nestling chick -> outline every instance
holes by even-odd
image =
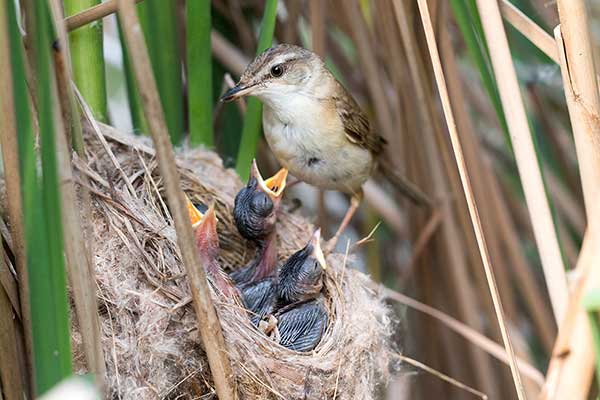
[[[321,292],[323,285],[323,276],[326,269],[326,262],[320,244],[320,229],[317,229],[311,238],[310,242],[302,249],[288,258],[280,270],[279,279],[277,286],[277,307],[279,308],[294,303],[302,302],[316,298]]]
[[[318,344],[327,327],[328,321],[328,315],[321,298],[299,304],[292,307],[286,307],[274,315],[278,322],[277,327],[281,345],[295,351],[304,352],[313,350]]]
[[[268,144],[280,163],[299,179],[323,189],[338,190],[352,195],[351,205],[338,230],[328,245],[327,251],[332,250],[340,235],[357,209],[362,197],[362,185],[372,174],[382,156],[385,140],[372,129],[368,119],[353,98],[326,67],[320,57],[314,53],[298,46],[282,44],[267,50],[253,60],[241,77],[237,85],[222,96],[222,101],[229,101],[247,95],[256,96],[264,103],[263,114],[263,127]],[[410,198],[422,203],[425,197],[410,183],[400,180],[395,182]]]
[[[275,226],[277,213],[283,192],[286,186],[287,170],[282,169],[269,179],[264,181],[254,159],[251,166],[251,174],[247,184],[236,196],[234,206],[234,219],[239,232],[245,238],[253,242],[258,246],[254,259],[246,266],[229,274],[237,285],[256,281],[271,275],[276,270],[277,254],[277,246]]]
[[[317,298],[320,294],[323,283],[323,273],[326,269],[326,265],[320,245],[320,230],[317,229],[306,246],[288,258],[280,268],[279,273],[259,281],[240,286],[243,301],[247,308],[255,315],[251,318],[255,326],[266,315],[270,314],[280,307],[287,305]]]
[[[239,292],[230,278],[222,269],[218,263],[217,259],[219,251],[219,242],[216,227],[217,222],[214,205],[209,206],[205,213],[201,213],[188,199],[188,213],[193,227],[196,244],[201,263],[205,267],[209,280],[216,289],[226,297],[234,298],[235,299],[239,298]]]

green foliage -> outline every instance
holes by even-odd
[[[212,117],[213,104],[212,93],[212,67],[210,34],[211,30],[211,5],[209,1],[186,1],[187,21],[187,70],[188,100],[190,143],[194,145],[202,144],[208,147],[213,147],[214,142],[213,138]]]
[[[141,100],[132,69],[129,54],[126,43],[123,36],[122,29],[119,21],[118,26],[119,36],[122,50],[123,68],[124,72],[131,118],[133,127],[136,134],[142,133],[149,136],[149,129],[144,114]]]
[[[73,72],[73,78],[83,97],[91,108],[96,119],[107,123],[108,117],[106,91],[105,66],[103,52],[103,37],[102,20],[81,27],[69,34],[69,41],[71,53],[71,61]],[[69,16],[101,3],[99,0],[64,0],[65,15]]]
[[[22,54],[20,49],[21,37],[16,25],[14,8],[11,1],[6,1],[9,7],[12,63],[15,68],[14,78],[17,119],[19,123],[19,151],[21,158],[22,189],[24,206],[25,238],[28,257],[29,285],[30,294],[36,392],[42,394],[71,373],[71,362],[68,303],[64,265],[59,182],[57,170],[55,142],[54,108],[57,102],[54,96],[51,50],[54,37],[49,36],[51,31],[49,10],[46,2],[33,2],[32,42],[35,60],[37,105],[40,134],[41,172],[39,176],[27,97],[24,72]]]
[[[160,0],[158,1],[146,1],[137,5],[137,9],[144,32],[145,39],[148,49],[167,125],[172,143],[176,144],[180,142],[183,136],[184,127],[183,120],[183,98],[180,49],[177,31],[176,16],[175,9],[177,2]]]
[[[254,98],[250,98],[248,101],[240,145],[236,164],[236,168],[243,182],[248,178],[250,165],[251,161],[255,156],[257,146],[260,136],[261,128],[262,106],[260,102]],[[271,46],[276,20],[277,0],[267,0],[263,17],[257,52],[258,55]]]

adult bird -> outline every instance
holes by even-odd
[[[247,95],[259,97],[263,104],[263,127],[268,144],[280,163],[299,179],[322,189],[338,190],[351,195],[351,204],[336,233],[327,245],[326,252],[331,251],[357,209],[362,198],[362,185],[373,173],[377,165],[389,164],[383,157],[385,139],[372,129],[370,122],[353,98],[327,68],[321,58],[313,52],[294,45],[282,44],[268,49],[254,59],[247,67],[236,86],[229,90],[221,97],[221,101],[230,101]],[[415,186],[386,167],[384,172],[403,193],[418,204],[429,204],[428,199]]]
[[[233,214],[237,229],[243,237],[256,244],[257,248],[254,258],[245,266],[229,274],[236,284],[244,284],[254,282],[265,278],[276,272],[277,258],[276,219],[282,196],[286,186],[287,169],[283,168],[270,178],[264,180],[254,159],[251,166],[251,173],[247,185],[240,190],[235,198]]]
[[[240,299],[240,293],[231,279],[222,269],[219,264],[217,259],[219,252],[219,241],[216,228],[217,220],[215,212],[214,205],[209,206],[205,213],[201,212],[188,198],[187,202],[188,214],[194,230],[194,236],[196,245],[201,263],[207,272],[208,278],[214,288],[224,296],[236,300]]]

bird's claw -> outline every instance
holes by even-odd
[[[258,329],[262,332],[268,337],[277,343],[280,343],[281,338],[278,327],[278,319],[271,314],[259,322]]]

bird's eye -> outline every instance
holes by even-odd
[[[278,77],[282,76],[283,72],[283,66],[280,64],[279,64],[272,67],[270,72],[273,77]]]

